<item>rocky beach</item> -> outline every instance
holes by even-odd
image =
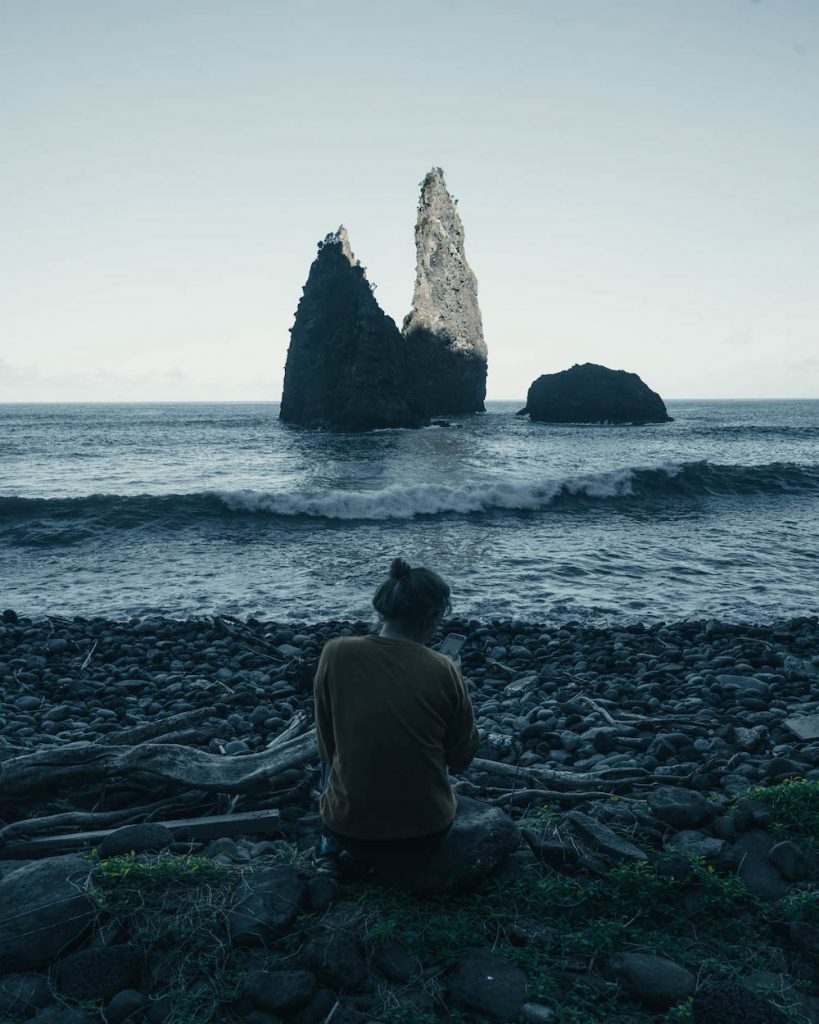
[[[482,740],[475,762],[453,784],[484,836],[470,854],[488,876],[426,899],[361,878],[333,880],[316,875],[309,856],[320,828],[316,808],[319,765],[311,731],[312,678],[322,646],[332,636],[369,633],[372,622],[276,623],[250,618],[25,619],[8,610],[0,627],[0,962],[0,1020],[75,1021],[341,1021],[729,1021],[718,1006],[747,1004],[744,1021],[819,1020],[819,851],[819,729],[819,620],[807,616],[760,625],[701,620],[601,628],[577,622],[548,626],[513,620],[452,619],[444,629],[467,634],[462,660]],[[174,938],[185,969],[175,979],[130,903],[124,912],[115,895],[138,877],[143,909],[156,894],[157,877],[196,904],[201,888],[233,895],[211,922],[219,964],[182,957],[187,939]],[[152,826],[117,839],[115,829],[149,820],[238,815],[270,809],[276,826],[194,841]],[[57,929],[44,898],[47,885],[69,890],[81,908]],[[80,829],[109,831],[112,837],[81,844],[69,836]],[[252,928],[235,920],[246,900],[256,900]],[[174,765],[146,760],[172,748]]]

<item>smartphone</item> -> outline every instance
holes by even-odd
[[[467,637],[461,634],[451,633],[444,638],[438,652],[453,660],[457,659],[466,641]]]

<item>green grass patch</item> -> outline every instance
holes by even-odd
[[[819,835],[819,782],[807,780],[803,778],[791,778],[775,785],[751,788],[747,795],[768,805],[774,817],[772,831],[784,837],[801,837],[809,843],[815,844]]]
[[[118,929],[144,951],[148,985],[153,996],[169,993],[173,999],[172,1024],[196,1024],[223,1019],[220,1004],[234,996],[241,975],[234,970],[226,926],[227,916],[239,900],[244,874],[242,869],[222,866],[203,856],[167,854],[130,854],[97,861],[93,874],[93,894],[100,911],[100,925]]]

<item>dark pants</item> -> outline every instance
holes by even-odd
[[[330,842],[322,842],[322,848],[328,853],[337,853],[345,852],[357,861],[374,864],[385,861],[391,862],[397,858],[408,858],[414,861],[430,856],[439,848],[443,838],[450,830],[451,824],[434,833],[422,836],[395,840],[363,840],[345,836],[335,832],[324,823],[323,828],[323,837]],[[334,852],[331,843],[337,847]]]

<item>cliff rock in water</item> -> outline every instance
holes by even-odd
[[[433,168],[422,182],[415,233],[416,243],[416,279],[412,310],[404,320],[403,331],[409,345],[409,365],[412,388],[427,416],[483,411],[486,392],[487,352],[477,298],[477,282],[464,254],[464,229],[455,204],[446,187],[441,168]]]
[[[280,419],[303,426],[355,431],[389,427],[419,426],[425,421],[420,408],[407,389],[406,343],[393,320],[380,309],[365,274],[351,250],[346,231],[343,226],[319,243],[317,256],[311,267],[296,314],[287,356]]]
[[[565,371],[540,376],[529,388],[526,407],[520,412],[529,414],[532,420],[554,423],[582,422],[591,423],[605,422],[616,423],[658,423],[671,421],[661,397],[644,383],[638,375],[621,370],[613,370],[601,365],[588,363],[581,365],[577,364]]]

